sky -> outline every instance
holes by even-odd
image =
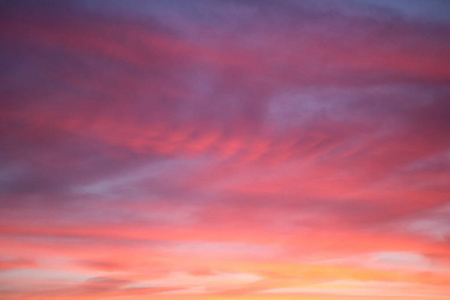
[[[0,0],[0,300],[141,300],[345,300],[450,299],[450,2],[445,0],[172,0],[168,1],[120,0]]]

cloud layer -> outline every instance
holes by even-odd
[[[445,1],[257,1],[112,1],[45,1],[0,1],[0,140],[0,295],[6,299],[149,299],[256,299],[386,299],[397,297],[442,298],[449,294],[450,276],[450,91],[450,5]]]

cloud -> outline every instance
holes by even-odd
[[[259,296],[258,291],[277,289],[289,293],[299,286],[295,275],[307,282],[363,281],[361,289],[373,290],[367,280],[413,283],[421,296],[419,284],[436,287],[448,282],[442,271],[448,268],[448,180],[450,144],[445,137],[450,129],[449,82],[448,5],[442,1],[397,1],[234,1],[185,2],[127,1],[1,1],[0,86],[1,95],[0,124],[0,268],[5,279],[25,268],[62,275],[75,270],[82,280],[39,295],[58,298],[66,291],[68,297],[130,297],[167,292],[167,297],[188,293]],[[30,286],[22,284],[14,291],[31,299],[43,283]],[[425,274],[404,268],[404,264],[430,264]],[[314,261],[351,263],[343,268],[332,265],[310,266]],[[242,273],[262,278],[255,282],[240,281]],[[148,281],[177,281],[181,284],[144,285]],[[216,288],[216,279],[234,283]],[[356,284],[345,285],[351,295]],[[393,270],[377,270],[388,264]],[[339,294],[334,286],[329,293]]]
[[[5,270],[21,268],[28,268],[36,265],[36,262],[32,261],[31,260],[18,257],[2,257],[0,260],[0,270]]]

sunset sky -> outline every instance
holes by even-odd
[[[0,0],[0,300],[9,300],[341,300],[429,300],[450,299],[450,0],[197,0]]]

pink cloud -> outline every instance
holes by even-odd
[[[373,293],[372,280],[393,292],[411,292],[420,299],[441,294],[448,282],[449,254],[448,240],[449,122],[449,26],[443,14],[449,7],[437,0],[425,4],[365,0],[358,4],[347,1],[329,0],[323,2],[261,1],[213,1],[157,3],[140,1],[131,6],[121,1],[70,1],[65,4],[3,1],[0,37],[0,75],[2,100],[0,114],[0,283],[14,284],[11,288],[0,290],[8,299],[34,299],[38,297],[61,299],[138,299],[150,294],[157,299],[200,299],[208,297],[270,299],[275,292],[279,297],[316,297],[340,299],[336,284],[356,296],[361,289]],[[421,265],[423,269],[405,268],[398,258]],[[327,288],[329,293],[316,293],[320,284]],[[37,271],[48,276],[35,281]]]

